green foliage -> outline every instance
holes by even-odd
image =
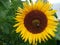
[[[16,11],[19,6],[22,8],[23,6],[21,0],[10,0],[12,1],[8,0],[0,0],[0,45],[21,45],[19,44],[23,43],[22,39],[20,38],[18,34],[16,34],[15,29],[13,26],[15,24],[15,20],[14,19]]]
[[[19,7],[23,8],[23,6],[21,0],[0,0],[0,45],[30,45],[28,42],[24,43],[24,42],[19,35],[19,33],[18,35],[15,31],[15,28],[12,26],[15,24],[15,20],[14,19],[17,8]],[[54,39],[52,40],[50,40],[45,43],[43,42],[40,44],[39,42],[38,45],[56,45],[56,40]],[[59,29],[60,28],[56,29],[59,30]],[[30,1],[31,1],[32,0],[30,0]]]
[[[57,28],[56,37],[54,37],[58,40],[60,40],[60,21]]]

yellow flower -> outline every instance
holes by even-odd
[[[16,27],[17,27],[16,32],[16,33],[20,33],[20,34],[22,38],[26,43],[27,39],[31,45],[32,43],[35,44],[38,40],[41,44],[41,40],[42,41],[46,42],[44,41],[48,40],[49,37],[51,40],[51,36],[54,37],[55,35],[54,31],[55,32],[56,32],[57,22],[55,20],[54,13],[56,13],[56,11],[55,10],[51,10],[51,4],[49,2],[45,3],[44,2],[39,0],[40,1],[35,2],[37,3],[31,4],[33,3],[27,4],[28,3],[23,3],[23,7],[24,5],[23,9],[19,7],[16,14],[17,14],[16,18],[15,19],[18,23],[13,26]]]

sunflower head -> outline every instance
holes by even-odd
[[[25,43],[28,40],[30,44],[34,44],[38,41],[41,43],[41,41],[44,41],[45,42],[45,40],[48,40],[49,37],[51,39],[51,36],[54,37],[55,36],[55,33],[54,32],[56,32],[57,23],[55,19],[54,13],[56,13],[56,11],[55,10],[51,10],[51,4],[48,2],[47,3],[44,3],[43,1],[38,1],[36,3],[32,4],[30,3],[31,5],[27,4],[27,3],[23,3],[24,8],[23,9],[19,7],[16,14],[17,14],[15,19],[18,23],[14,25],[14,27],[17,27],[16,31],[18,33],[20,32],[20,34]],[[18,26],[18,27],[17,26]],[[51,36],[50,35],[51,35]]]

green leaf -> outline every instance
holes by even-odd
[[[1,25],[1,29],[3,33],[8,34],[9,34],[9,27],[8,23],[5,23]]]
[[[38,45],[57,45],[56,41],[53,37],[52,39],[47,40],[49,41],[43,42],[43,40],[40,44],[39,42]]]
[[[7,43],[3,43],[3,45],[7,45]]]
[[[2,41],[0,41],[0,45],[3,45]]]
[[[11,5],[14,9],[18,9],[16,8],[21,7],[22,9],[23,5],[21,0],[11,0],[12,5]]]
[[[60,22],[57,23],[59,23],[56,30],[57,30],[55,38],[58,40],[60,40]]]
[[[3,10],[1,9],[5,10],[9,8],[10,8],[10,4],[11,4],[10,0],[3,0],[5,1],[1,0],[0,1],[0,10]]]
[[[57,14],[55,12],[54,16],[57,18],[58,18]]]
[[[21,0],[11,0],[11,3],[10,0],[0,0],[0,38],[1,44],[0,45],[19,45],[21,42],[23,42],[21,38],[20,38],[18,34],[16,34],[15,29],[16,28],[13,28],[14,23],[15,25],[15,20],[14,19],[16,11],[18,8],[19,7],[23,8],[23,6]],[[19,44],[18,44],[18,43],[19,43]]]

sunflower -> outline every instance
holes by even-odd
[[[56,22],[54,14],[56,13],[56,10],[52,10],[51,7],[52,6],[49,2],[45,3],[44,2],[39,0],[40,1],[35,2],[37,3],[32,4],[32,3],[29,4],[25,3],[27,2],[23,3],[24,8],[23,6],[23,9],[19,7],[16,14],[17,14],[15,19],[17,22],[18,23],[13,26],[16,27],[17,27],[16,32],[16,33],[20,33],[20,34],[22,38],[22,41],[23,39],[25,43],[27,40],[28,40],[30,44],[34,44],[38,42],[37,41],[41,43],[41,41],[42,41],[46,42],[45,41],[49,39],[47,38],[51,39],[51,35],[53,38],[55,35],[54,31],[55,32],[56,32],[57,22]]]

